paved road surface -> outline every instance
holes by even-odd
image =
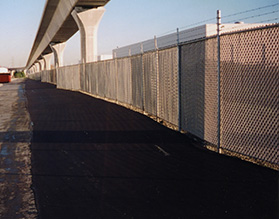
[[[31,121],[26,108],[26,98],[24,94],[24,84],[22,80],[18,79],[8,84],[0,84],[0,163],[0,218],[7,218],[11,219],[20,218],[36,218],[37,214],[33,192],[31,188],[32,181],[31,168],[31,153],[30,148],[31,132],[30,125]]]
[[[28,103],[28,109],[33,125],[33,139],[31,145],[32,177],[36,203],[39,218],[207,218],[268,218],[275,219],[278,215],[278,172],[233,158],[224,156],[199,148],[199,143],[183,135],[168,129],[142,115],[113,104],[102,101],[80,93],[55,89],[54,85],[28,80],[25,83],[25,90]]]

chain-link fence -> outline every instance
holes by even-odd
[[[41,72],[41,81],[56,83],[59,88],[79,90],[137,109],[170,125],[176,129],[188,132],[216,146],[218,141],[218,128],[220,128],[220,146],[221,152],[242,156],[273,165],[274,169],[279,169],[278,159],[279,155],[278,120],[279,92],[279,24],[274,24],[256,28],[223,34],[220,38],[220,73],[221,77],[220,90],[220,127],[218,127],[218,82],[217,75],[218,51],[216,35],[198,37],[198,39],[185,42],[158,49],[156,43],[150,46],[155,41],[145,41],[150,44],[146,51],[133,48],[135,55],[130,51],[129,56],[110,60],[65,67],[57,69],[55,75],[54,70]],[[189,32],[183,32],[176,36],[190,36]],[[162,45],[166,45],[166,38],[162,38]],[[207,27],[212,29],[212,25]]]
[[[264,160],[273,163],[278,164],[279,154],[279,131],[278,115],[279,99],[279,29],[277,25],[276,27],[264,28],[221,36],[221,119],[221,147],[227,150],[243,154],[247,156]]]
[[[179,96],[178,89],[179,85],[178,76],[179,72],[178,71],[178,47],[168,49],[160,50],[158,53],[158,65],[157,88],[157,116],[162,119],[174,125],[178,126],[179,120]]]
[[[144,111],[150,115],[153,115],[157,116],[157,74],[158,68],[157,61],[158,53],[156,52],[150,52],[148,53],[144,53],[142,63],[143,61],[143,91],[144,89],[143,96],[143,105]]]
[[[183,45],[181,48],[181,121],[182,129],[187,131],[205,140],[214,144],[217,144],[217,45],[216,37]]]
[[[42,82],[46,82],[54,84],[57,84],[57,77],[56,70],[54,69],[50,70],[45,70],[41,72],[41,80]]]
[[[56,72],[57,78],[57,88],[60,88],[74,90],[80,90],[80,67],[82,66],[78,65],[73,65],[75,66],[68,66],[62,67],[57,69],[57,74]]]

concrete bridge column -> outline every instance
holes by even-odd
[[[51,68],[51,60],[53,56],[53,53],[50,53],[42,56],[45,62],[45,70],[50,70]]]
[[[44,59],[42,59],[38,60],[38,61],[40,65],[40,69],[41,71],[45,70],[45,63]]]
[[[32,73],[35,73],[36,72],[36,68],[34,64],[31,69]]]
[[[33,74],[34,72],[34,66],[33,64],[31,68],[29,68],[28,72],[29,70],[29,74]]]
[[[105,9],[106,8],[100,7],[96,9],[82,10],[79,8],[75,8],[72,13],[72,15],[78,26],[80,31],[81,49],[81,57],[82,63],[97,61],[97,33],[99,24],[103,15],[105,11]]]
[[[28,70],[30,74],[33,74],[34,72],[34,65],[32,65],[32,67]]]
[[[64,60],[63,62],[64,56],[64,51],[66,44],[66,42],[62,43],[54,44],[50,44],[50,46],[52,50],[54,55],[54,59],[55,65],[56,68],[64,66]]]
[[[38,62],[36,62],[35,65],[35,72],[37,72],[41,71],[40,63]]]

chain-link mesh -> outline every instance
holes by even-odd
[[[96,69],[97,71],[95,63],[87,63],[85,66],[85,91],[90,93],[91,94],[97,95],[97,86]]]
[[[110,60],[105,62],[105,68],[107,76],[106,81],[105,93],[107,98],[114,100],[116,100],[117,96],[117,64],[116,60]]]
[[[181,47],[181,128],[186,131],[214,144],[217,144],[217,55],[216,38],[186,44]]]
[[[158,58],[158,73],[157,92],[158,90],[157,97],[157,103],[158,108],[157,113],[159,117],[174,125],[178,126],[178,113],[179,109],[178,94],[178,47],[168,49],[159,51]]]
[[[142,55],[132,56],[131,58],[132,84],[132,105],[140,109],[143,109],[143,70]]]
[[[218,141],[217,136],[217,80],[217,39],[213,38],[205,41],[205,67],[204,72],[205,70],[204,83],[205,83],[204,88],[204,140],[205,140],[216,145]]]
[[[36,80],[42,80],[41,76],[42,74],[42,72],[37,72],[35,73],[30,74],[27,76],[31,79]]]
[[[182,129],[191,133],[203,139],[204,137],[204,126],[205,120],[204,116],[205,90],[205,41],[201,41],[193,43],[182,46],[181,51],[181,116],[181,123]]]
[[[41,72],[41,78],[42,82],[46,82],[56,84],[57,82],[56,70],[54,69],[50,70],[45,70]]]
[[[41,81],[44,82],[48,82],[48,78],[50,74],[49,71],[45,70],[41,72]]]
[[[143,69],[144,75],[143,79],[144,89],[143,99],[144,103],[144,109],[148,114],[153,115],[157,115],[157,52],[148,52],[150,53],[145,53],[143,56]]]
[[[221,146],[225,149],[252,157],[264,160],[273,163],[278,164],[279,150],[279,142],[278,133],[279,127],[278,119],[279,93],[279,27],[274,27],[221,36]]]
[[[97,95],[101,96],[99,97],[104,97],[106,96],[105,91],[107,89],[105,89],[107,81],[107,74],[105,70],[105,63],[103,61],[95,63],[96,68],[96,72],[95,72],[97,80]]]
[[[131,70],[131,63],[130,58],[122,58],[117,60],[117,69],[118,77],[117,96],[117,100],[123,103],[127,104],[131,104],[132,95]]]
[[[85,65],[81,64],[80,67],[80,89],[81,91],[85,91]]]
[[[50,82],[54,84],[57,84],[57,76],[56,71],[57,70],[54,69],[50,70]]]
[[[67,66],[59,68],[56,72],[57,78],[57,88],[60,88],[72,90],[80,90],[80,65],[75,65],[71,66]]]
[[[92,89],[91,74],[93,74],[93,63],[88,63],[90,64],[85,64],[83,65],[84,79],[84,84],[85,90],[83,91],[90,92],[88,93],[92,94]],[[95,86],[95,82],[93,79],[93,83]]]

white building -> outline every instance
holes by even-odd
[[[155,46],[159,49],[175,45],[179,42],[180,43],[184,43],[193,41],[198,40],[209,37],[213,37],[217,35],[217,24],[205,24],[200,26],[180,31],[170,34],[162,36],[152,39],[137,43],[114,49],[113,52],[113,58],[119,58],[139,54],[143,52],[148,52],[156,49]],[[269,24],[258,23],[252,24],[240,22],[228,24],[221,24],[220,29],[221,34],[240,31],[268,25]],[[155,42],[156,39],[156,44]]]
[[[5,67],[0,66],[0,73],[9,73],[9,69]]]

